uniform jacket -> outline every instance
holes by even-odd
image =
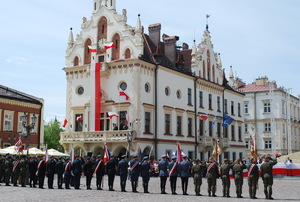
[[[98,168],[96,172],[96,170],[95,171],[98,176],[101,175],[99,176],[104,176],[105,170],[104,161],[103,160],[97,160],[95,164],[95,169],[96,169],[99,163],[101,161],[101,163]]]
[[[190,162],[185,160],[181,161],[183,162],[180,162],[179,166],[180,174],[181,177],[189,177],[190,175],[189,168],[190,170]]]
[[[128,173],[128,162],[126,160],[122,159],[123,160],[119,161],[118,166],[118,171],[119,175],[127,175]]]
[[[82,173],[82,161],[78,159],[77,159],[75,160],[74,160],[72,164],[71,169],[72,170],[74,174]]]
[[[107,174],[111,175],[115,175],[116,173],[116,164],[117,166],[116,161],[115,159],[110,159],[106,164]]]
[[[263,175],[267,175],[272,176],[272,173],[273,167],[276,163],[277,165],[277,160],[273,161],[265,162],[261,165],[261,170],[263,174]]]
[[[63,162],[62,161],[58,161],[55,166],[55,172],[60,175],[62,175],[64,173],[64,169]]]
[[[151,166],[149,162],[144,161],[141,165],[141,176],[144,177],[149,177],[150,175]]]
[[[231,169],[232,169],[234,165],[232,164],[225,164],[225,163],[221,165],[221,170],[220,168],[221,176],[225,176],[229,177],[230,168]]]
[[[163,160],[162,160],[160,161],[159,162],[158,166],[159,172],[159,176],[164,177],[168,176],[169,175],[168,171],[168,167],[169,163],[167,161]]]
[[[53,160],[48,160],[48,161],[46,165],[48,175],[49,174],[54,174],[55,172],[55,168],[56,162]]]
[[[94,165],[91,161],[87,161],[83,166],[83,171],[86,177],[87,176],[91,176],[94,172],[93,165]]]
[[[130,173],[132,175],[139,175],[140,171],[140,165],[138,161],[139,160],[134,159],[130,161],[130,168],[133,168]],[[137,162],[137,164],[134,168],[132,167],[136,164]]]
[[[235,179],[236,178],[243,177],[243,170],[247,168],[248,167],[244,164],[234,164],[233,169],[232,167],[232,171]]]
[[[168,168],[170,172],[171,171],[173,167],[176,163],[176,161],[173,161],[169,162]],[[177,166],[177,169],[176,167],[171,176],[178,176],[179,174],[179,166]]]

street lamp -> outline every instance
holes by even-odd
[[[31,118],[31,124],[26,125],[27,123],[27,117],[28,117],[26,113],[24,111],[24,113],[21,117],[22,125],[25,130],[26,128],[26,132],[24,133],[23,134],[26,139],[26,143],[27,155],[28,157],[29,151],[30,131],[35,128],[36,118],[37,118],[34,113],[33,116],[29,117]]]

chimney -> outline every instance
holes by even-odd
[[[269,82],[267,77],[260,77],[256,79],[255,84],[257,85],[268,86],[268,84]]]
[[[163,36],[163,40],[165,47],[165,56],[169,59],[173,66],[174,67],[175,67],[176,61],[177,57],[176,59],[176,43],[179,39],[179,37],[177,36],[171,36],[171,37],[167,35],[164,34]]]
[[[189,45],[187,43],[183,43],[182,46],[183,51],[184,50],[188,50],[189,49]]]
[[[155,24],[149,25],[148,29],[149,33],[149,36],[153,43],[157,46],[160,41],[160,37],[161,25],[162,24],[159,23]]]

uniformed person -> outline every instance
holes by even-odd
[[[121,158],[123,158],[119,161],[118,166],[118,173],[120,176],[120,182],[121,190],[122,192],[126,192],[126,182],[128,174],[128,164],[127,157],[126,155],[122,155]]]
[[[31,158],[29,162],[28,169],[29,167],[29,183],[30,187],[36,188],[37,180],[36,172],[37,172],[38,163],[36,157],[37,156],[35,156]]]
[[[56,163],[54,159],[54,156],[51,156],[49,160],[47,161],[46,165],[46,169],[48,180],[48,187],[49,189],[53,189],[53,184],[55,171],[55,167]]]
[[[183,160],[184,161],[180,162],[179,167],[181,180],[182,186],[183,195],[188,195],[187,191],[188,185],[188,181],[190,174],[190,163],[191,162],[187,161],[187,156],[185,155],[183,156]]]
[[[209,196],[216,197],[216,179],[217,179],[219,174],[218,173],[218,166],[216,162],[214,161],[213,157],[210,157],[209,159],[209,163],[210,164],[206,165],[207,169],[207,176],[208,188],[208,192]]]
[[[134,159],[131,160],[129,164],[130,170],[130,177],[132,188],[132,192],[136,193],[138,192],[137,189],[138,178],[140,173],[140,163],[138,159],[139,156],[136,154],[134,155],[133,156]]]
[[[46,171],[46,163],[44,159],[43,160],[43,156],[38,156],[39,160],[38,162],[37,173],[36,173],[38,177],[39,187],[40,189],[44,189],[44,182]]]
[[[236,189],[237,198],[243,198],[242,195],[243,178],[243,170],[247,168],[247,166],[246,165],[242,163],[240,159],[236,159],[236,161],[232,169],[232,170],[234,177],[234,178]]]
[[[11,156],[7,156],[5,163],[5,180],[6,186],[10,186],[10,184],[9,184],[12,171],[13,166],[12,162],[11,158],[12,160]]]
[[[17,186],[15,187],[19,186],[17,185],[19,177],[20,171],[20,166],[19,162],[20,164],[19,156],[15,156],[15,160],[13,162],[13,168],[12,172],[13,176],[13,186]]]
[[[168,161],[166,159],[167,156],[166,155],[162,155],[162,159],[163,160],[159,161],[158,167],[160,179],[160,182],[161,194],[168,194],[165,191],[166,182],[169,175],[168,170]]]
[[[74,175],[74,188],[77,190],[81,189],[80,188],[80,180],[82,173],[82,162],[80,156],[81,155],[76,155],[76,159],[72,162],[71,167],[71,169]]]
[[[191,174],[194,180],[195,192],[196,196],[202,196],[202,194],[200,194],[200,188],[202,184],[202,180],[203,172],[206,168],[206,165],[204,164],[200,164],[200,160],[198,159],[196,159],[195,162],[196,164],[192,166],[191,170]]]
[[[5,168],[4,165],[5,160],[1,154],[0,155],[0,183],[4,182],[3,181]]]
[[[172,156],[172,161],[168,163],[170,164],[168,166],[170,173],[170,182],[171,190],[173,195],[177,195],[176,190],[177,176],[178,178],[179,172],[179,167],[176,161],[177,161],[177,157],[176,156]]]
[[[148,184],[150,179],[151,167],[151,166],[149,162],[149,157],[147,156],[146,155],[143,159],[143,163],[141,165],[141,174],[143,182],[144,193],[149,193],[148,188]]]
[[[91,182],[94,171],[93,166],[94,165],[93,162],[92,162],[90,157],[87,157],[87,161],[83,166],[83,170],[84,174],[86,177],[86,185],[88,190],[89,190],[93,189],[91,187]]]
[[[59,160],[55,165],[55,171],[57,174],[57,181],[58,189],[62,189],[63,180],[63,176],[62,178],[64,172],[63,163],[63,159],[61,156],[57,159]]]
[[[67,157],[65,159],[64,168],[63,166],[64,171],[63,176],[65,184],[65,189],[70,189],[70,185],[71,173],[71,164],[70,159],[71,158]]]
[[[97,160],[95,164],[96,167],[94,172],[96,175],[96,184],[97,190],[102,190],[102,183],[103,177],[105,173],[105,168],[104,163],[102,159],[102,157],[103,156],[99,155],[97,156]]]
[[[230,197],[230,177],[229,173],[231,168],[232,170],[233,164],[230,164],[228,159],[226,158],[225,157],[224,162],[221,166],[220,172],[221,176],[222,183],[223,189],[223,197]]]
[[[108,183],[109,191],[116,191],[113,188],[114,183],[114,179],[116,174],[117,163],[115,159],[114,154],[113,156],[112,154],[110,159],[106,164],[106,169],[108,177]]]
[[[251,158],[250,161],[249,165],[247,166],[248,172],[248,176],[249,194],[251,199],[257,199],[256,194],[257,187],[259,176],[259,169],[257,165],[256,160],[255,158]]]
[[[27,162],[25,158],[27,157],[24,155],[22,155],[21,158],[19,165],[20,163],[20,176],[19,174],[20,178],[21,186],[24,187],[26,187],[25,183],[27,171]]]
[[[265,161],[261,166],[262,177],[264,185],[264,192],[267,200],[268,199],[275,199],[272,196],[272,191],[273,179],[273,175],[272,173],[273,167],[276,163],[277,165],[277,159],[273,160],[272,159],[269,155],[265,158]]]

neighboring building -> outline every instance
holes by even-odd
[[[291,94],[290,89],[286,89],[282,87],[278,87],[274,81],[269,81],[267,77],[256,78],[254,83],[246,85],[239,80],[236,84],[237,89],[245,94],[243,108],[245,119],[245,139],[247,147],[247,154],[249,154],[250,144],[252,135],[256,134],[256,141],[259,155],[268,154],[273,154],[277,153],[282,154],[289,154],[300,150],[300,104],[299,99]]]
[[[22,125],[21,117],[25,112],[27,115],[27,123],[30,123],[31,119],[30,118],[33,114],[37,117],[35,127],[31,132],[29,139],[30,142],[29,147],[35,147],[40,148],[41,145],[43,145],[43,137],[44,125],[43,121],[44,101],[42,98],[37,98],[33,96],[24,93],[7,87],[0,84],[0,147],[3,148],[13,145],[18,141],[21,135],[24,148],[26,150],[26,138],[21,134],[25,131]]]
[[[175,150],[176,143],[180,143],[183,151],[191,158],[199,157],[206,160],[212,153],[214,138],[218,138],[223,152],[221,159],[225,157],[232,159],[244,156],[245,145],[243,133],[243,114],[241,108],[243,102],[244,94],[233,90],[227,83],[222,67],[220,55],[214,52],[208,27],[204,32],[203,39],[199,45],[194,44],[191,50],[186,43],[178,44],[179,36],[161,35],[161,24],[153,24],[148,27],[149,34],[145,34],[139,17],[135,28],[127,24],[126,10],[124,8],[121,15],[116,12],[116,1],[94,0],[93,12],[90,21],[83,17],[82,30],[74,39],[72,31],[70,32],[66,54],[66,66],[65,70],[67,82],[66,109],[66,115],[68,122],[65,133],[61,133],[60,142],[69,153],[73,146],[77,152],[81,151],[83,155],[92,155],[103,154],[104,142],[115,156],[123,154],[128,150],[132,154],[140,148],[146,156],[152,151],[151,156],[157,157]],[[222,128],[223,111],[236,120],[228,127]],[[129,100],[121,101],[119,95],[120,88],[131,98]],[[120,114],[120,118],[109,119],[108,112],[115,112]],[[196,116],[200,114],[211,114],[205,122]],[[115,47],[106,50],[103,44],[113,42]],[[88,46],[98,46],[97,53],[91,53]],[[127,142],[128,134],[133,134],[134,139],[131,143]],[[218,118],[214,127],[210,130],[210,125]],[[131,120],[126,125],[126,116]]]

